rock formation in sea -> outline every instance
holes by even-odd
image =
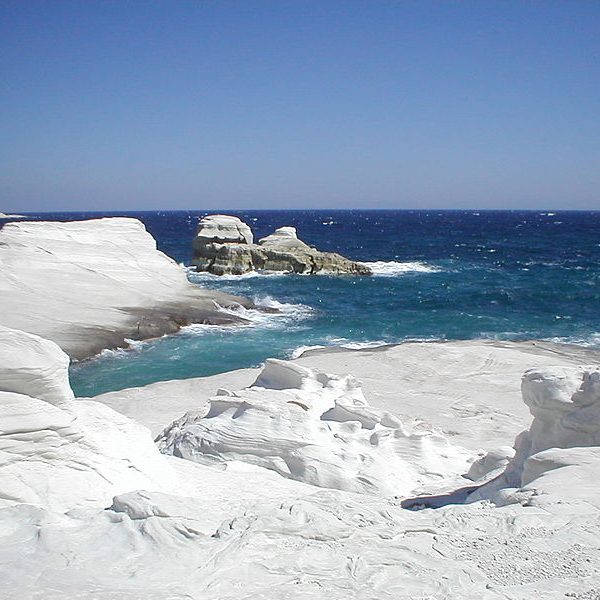
[[[234,274],[239,275],[253,271],[284,272],[306,274],[327,273],[365,275],[371,275],[371,268],[361,263],[350,260],[336,253],[322,252],[309,246],[298,238],[294,227],[281,227],[272,234],[259,240],[258,244],[253,243],[253,235],[249,226],[236,217],[225,215],[209,215],[200,221],[197,234],[193,243],[193,263],[199,271],[205,271],[218,275]]]
[[[0,231],[0,325],[30,332],[54,341],[72,358],[81,359],[95,354],[103,349],[126,346],[126,339],[143,339],[177,331],[181,326],[191,323],[226,324],[243,323],[243,319],[221,308],[236,306],[252,307],[252,301],[216,291],[205,290],[188,282],[184,268],[156,249],[156,243],[140,221],[130,218],[105,218],[78,222],[13,222],[5,224]]]

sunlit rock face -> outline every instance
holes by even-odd
[[[55,344],[21,332],[0,330],[0,597],[9,599],[80,600],[84,598],[140,600],[188,599],[275,600],[300,598],[346,600],[456,598],[468,600],[594,598],[600,588],[599,515],[597,480],[600,464],[597,415],[598,369],[539,368],[524,375],[522,396],[534,415],[532,427],[517,440],[517,455],[510,466],[524,465],[516,490],[504,476],[492,501],[463,504],[455,482],[475,455],[458,448],[457,439],[473,439],[467,430],[446,432],[452,444],[423,421],[445,409],[441,400],[428,408],[427,393],[420,395],[421,405],[408,406],[406,378],[385,379],[376,367],[397,354],[383,352],[370,364],[364,354],[334,353],[318,357],[327,369],[348,372],[349,356],[361,357],[351,370],[366,380],[374,371],[380,386],[393,386],[390,412],[369,405],[356,378],[349,375],[331,375],[294,363],[270,359],[251,385],[235,392],[221,389],[199,408],[176,421],[158,438],[163,450],[174,455],[160,455],[144,428],[96,401],[73,400],[66,380],[66,357]],[[403,495],[420,484],[437,480],[447,499],[434,510],[405,510]],[[468,355],[462,392],[477,395],[478,408],[495,417],[508,408],[502,394],[481,392],[485,385],[473,384],[473,358]],[[176,381],[139,391],[139,415],[156,410],[148,400],[157,392],[162,403],[172,402]],[[473,463],[469,471],[473,486],[506,458],[506,451],[498,449]],[[189,408],[203,403],[200,380],[186,384]],[[431,353],[418,361],[431,378],[440,357]],[[10,357],[11,347],[24,356],[22,364]],[[458,376],[454,367],[444,376],[455,383]],[[472,413],[460,412],[468,423],[477,423]],[[451,384],[442,387],[455,404]]]
[[[251,387],[236,392],[222,390],[198,411],[190,411],[165,429],[158,439],[161,452],[200,462],[239,460],[271,469],[286,477],[321,487],[371,494],[407,494],[425,484],[442,479],[442,475],[458,475],[466,469],[469,453],[449,442],[445,436],[425,425],[405,425],[391,414],[373,409],[364,398],[359,382],[350,376],[340,377],[317,372],[285,361],[269,359],[259,377]]]
[[[209,215],[200,220],[195,242],[198,245],[206,244],[211,242],[224,243],[234,243],[253,244],[253,235],[249,226],[238,218],[233,216],[225,215]]]
[[[75,401],[68,383],[68,356],[52,342],[27,333],[0,327],[0,506],[25,503],[60,511],[79,506],[104,506],[115,494],[137,488],[165,490],[174,485],[176,479],[167,463],[154,446],[147,429],[104,405],[91,401]]]
[[[54,341],[71,357],[77,359],[89,357],[104,349],[128,345],[125,339],[143,339],[177,331],[182,325],[195,322],[224,324],[241,322],[236,316],[219,310],[219,306],[239,304],[252,305],[250,301],[201,288],[188,282],[184,268],[157,249],[155,240],[137,219],[116,217],[70,222],[19,222],[5,224],[0,231],[0,297],[2,301],[0,325],[29,332]]]
[[[193,263],[199,271],[205,271],[218,275],[239,275],[253,271],[286,272],[304,274],[329,273],[365,275],[371,274],[371,270],[365,265],[348,259],[336,253],[321,252],[298,239],[295,227],[281,227],[255,244],[249,226],[236,217],[224,215],[209,215],[200,221],[197,234],[193,244],[194,259]]]
[[[528,502],[535,493],[539,481],[559,480],[566,477],[561,468],[577,466],[586,473],[592,464],[599,468],[596,449],[600,446],[600,370],[596,367],[551,367],[528,370],[522,377],[522,396],[533,417],[530,428],[518,435],[515,441],[515,455],[501,475],[472,495],[471,501],[487,498],[500,503],[519,500],[519,490],[524,489],[530,491],[523,496]],[[563,493],[573,493],[567,486]],[[580,486],[579,491],[583,493],[584,488]]]

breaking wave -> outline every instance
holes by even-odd
[[[375,276],[393,277],[410,273],[435,273],[443,271],[439,267],[426,263],[417,261],[409,262],[387,261],[376,261],[372,262],[366,262],[362,263],[370,268]]]

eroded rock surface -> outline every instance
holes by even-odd
[[[298,238],[294,227],[282,227],[254,244],[251,229],[238,218],[224,215],[211,215],[200,220],[197,236],[193,243],[194,256],[193,263],[199,271],[205,271],[218,275],[239,275],[253,271],[282,272],[305,274],[328,273],[366,275],[372,274],[370,268],[362,263],[350,260],[336,253],[323,252],[311,247]]]
[[[104,506],[116,494],[135,488],[166,490],[175,484],[176,478],[164,457],[158,453],[146,428],[102,404],[91,401],[75,401],[68,383],[68,357],[52,342],[24,332],[0,327],[0,507],[23,503],[54,510],[66,510],[76,506]],[[21,357],[21,364],[17,363],[13,356]]]
[[[0,372],[0,595],[3,599],[204,600],[214,599],[409,600],[461,598],[465,600],[594,599],[600,589],[600,505],[597,489],[600,455],[597,414],[600,403],[597,369],[538,368],[525,375],[522,394],[535,419],[527,434],[517,440],[517,455],[524,458],[517,489],[501,489],[500,502],[457,503],[457,497],[435,510],[405,510],[402,499],[383,486],[369,494],[309,485],[278,474],[286,460],[327,484],[339,477],[341,465],[358,477],[374,478],[379,469],[395,481],[406,476],[393,470],[400,465],[409,474],[441,477],[454,471],[447,449],[436,455],[435,435],[421,434],[417,452],[394,417],[368,405],[356,380],[346,375],[331,376],[281,361],[270,361],[253,385],[238,392],[223,391],[172,432],[172,439],[200,439],[191,429],[212,420],[202,453],[213,460],[208,465],[158,453],[144,428],[95,401],[73,400],[65,385],[67,359],[55,345],[12,330],[0,336],[0,365],[20,336],[24,363],[6,362]],[[480,408],[501,411],[504,395],[480,396],[480,385],[474,385]],[[402,377],[394,382],[394,410],[406,410]],[[389,466],[381,465],[373,435],[387,440]],[[440,357],[431,355],[421,368],[431,370]],[[466,377],[463,390],[468,393],[477,379]],[[189,408],[198,406],[197,395],[190,389]],[[167,388],[161,390],[161,401],[171,401]],[[426,456],[438,456],[435,463],[423,461]],[[500,477],[500,487],[513,483]]]
[[[184,268],[157,249],[155,241],[140,221],[130,218],[103,218],[76,222],[17,222],[5,224],[0,231],[0,325],[40,335],[55,342],[72,358],[81,359],[97,353],[103,349],[127,345],[126,339],[143,339],[175,332],[182,326],[191,323],[233,324],[244,321],[230,312],[224,312],[219,308],[236,305],[253,306],[251,301],[212,290],[205,290],[188,282]]]
[[[343,377],[321,373],[286,361],[269,359],[259,377],[251,387],[238,391],[221,390],[198,410],[189,412],[169,426],[158,438],[159,447],[165,453],[200,462],[237,460],[271,469],[286,477],[321,487],[340,489],[360,493],[391,494],[408,494],[426,483],[440,480],[440,473],[457,476],[466,470],[470,453],[449,441],[444,435],[423,424],[405,424],[389,413],[379,411],[369,406],[363,395],[359,382],[350,376]]]

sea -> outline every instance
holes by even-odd
[[[189,280],[196,285],[250,297],[259,306],[279,309],[279,313],[240,310],[250,323],[241,327],[190,325],[174,335],[132,344],[128,350],[107,350],[96,357],[71,365],[70,377],[76,396],[87,396],[158,381],[211,375],[235,369],[259,366],[267,357],[288,358],[299,356],[306,349],[325,346],[357,348],[419,340],[461,340],[481,338],[497,340],[544,340],[600,348],[600,212],[572,211],[308,210],[226,211],[250,224],[257,240],[284,225],[296,226],[299,237],[310,245],[367,263],[373,270],[374,276],[263,274],[221,277],[196,272],[190,267],[192,242],[200,217],[220,211],[164,211],[124,213],[42,213],[28,216],[38,219],[67,221],[108,216],[128,216],[140,219],[157,241],[158,248],[186,267]]]

